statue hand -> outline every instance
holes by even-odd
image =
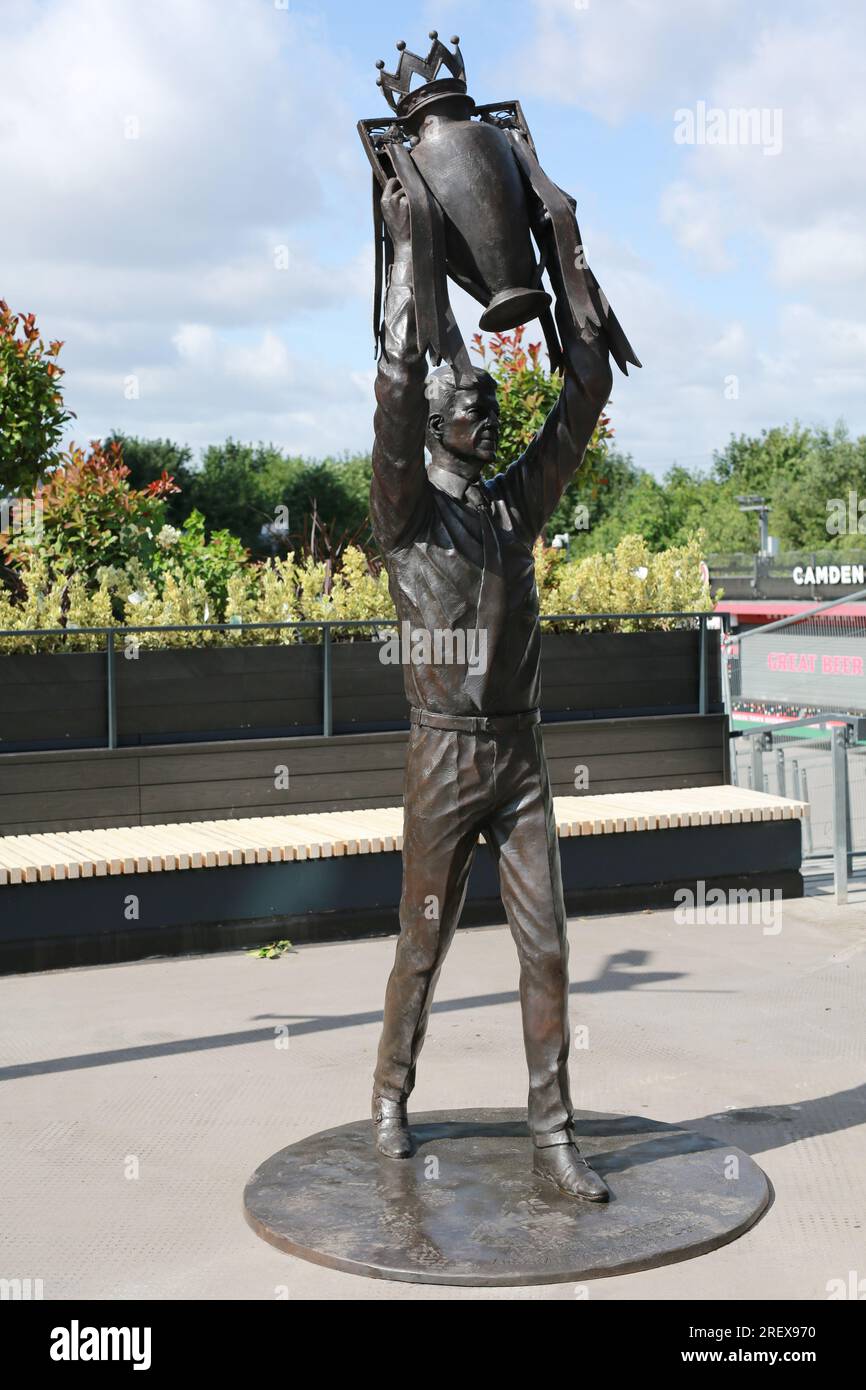
[[[394,246],[395,254],[401,251],[408,251],[410,246],[410,220],[408,199],[400,181],[395,177],[388,180],[381,197],[381,208],[384,221]]]

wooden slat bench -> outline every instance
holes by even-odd
[[[402,807],[379,808],[0,836],[0,970],[38,969],[229,946],[289,934],[296,942],[396,930],[401,873]],[[809,808],[803,802],[727,785],[554,798],[566,896],[571,913],[671,903],[676,889],[688,884],[774,889],[788,896],[801,895],[800,825]],[[472,870],[464,922],[502,921],[495,866],[484,845]]]
[[[114,829],[0,837],[0,886],[71,879],[281,862],[398,851],[402,848],[402,807],[371,810],[225,820]],[[555,804],[558,834],[561,838],[803,818],[807,803],[731,786],[619,794],[615,796],[556,797]]]

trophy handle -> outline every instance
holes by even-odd
[[[374,174],[373,202],[375,269],[373,316],[374,339],[377,353],[380,345],[383,284],[394,251],[381,215],[380,194],[390,177],[399,177],[409,201],[412,224],[413,264],[421,266],[423,273],[413,276],[419,345],[438,362],[445,358],[453,367],[458,379],[463,382],[474,380],[474,374],[466,347],[450,306],[447,291],[445,244],[441,210],[412,162],[409,135],[405,124],[400,118],[360,120],[357,129]],[[481,291],[466,280],[463,286],[481,300]]]
[[[394,164],[387,152],[389,144],[394,140],[401,142],[408,138],[402,122],[398,118],[388,119],[368,119],[359,121],[357,127],[362,144],[371,166],[373,174],[372,206],[374,230],[374,280],[373,313],[374,353],[379,353],[381,334],[383,283],[392,259],[393,249],[382,219],[380,196],[389,179],[395,175]]]
[[[581,333],[587,323],[603,334],[609,351],[623,374],[628,375],[628,364],[640,367],[640,363],[596,278],[587,264],[576,215],[576,201],[553,183],[541,167],[523,132],[512,126],[507,131],[514,155],[527,183],[546,212],[548,221],[544,234],[547,245],[547,267],[557,300],[564,301],[576,330]]]
[[[402,120],[398,118],[388,119],[368,119],[359,121],[357,127],[361,141],[379,186],[383,190],[388,180],[395,175],[393,164],[388,155],[388,145],[396,141],[405,145],[408,141],[408,133]]]
[[[536,148],[519,100],[512,100],[503,102],[486,104],[476,107],[477,114],[482,121],[503,130],[515,129],[521,133],[527,141],[533,153],[537,155]]]

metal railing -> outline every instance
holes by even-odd
[[[747,758],[740,760],[736,742],[731,760],[732,781],[736,786],[744,780],[752,789],[771,792],[809,803],[809,815],[802,823],[804,861],[832,860],[836,903],[847,902],[848,880],[853,871],[858,829],[864,833],[862,849],[866,849],[866,762],[858,755],[853,777],[848,753],[857,749],[865,730],[866,720],[836,711],[818,714],[755,728],[730,731],[731,740],[744,740],[748,746]],[[830,724],[824,734],[806,742],[792,731]],[[767,766],[766,754],[775,754]]]
[[[705,556],[713,584],[728,578],[749,579],[756,590],[764,580],[786,580],[791,582],[793,569],[798,568],[815,570],[834,567],[858,571],[866,565],[866,551],[845,551],[826,549],[803,551],[781,551],[772,556],[755,552],[712,552]],[[857,582],[849,579],[840,581],[844,583]],[[832,582],[822,578],[821,583]],[[814,586],[805,585],[806,590]]]
[[[118,746],[116,648],[116,638],[142,633],[210,632],[223,631],[229,633],[286,629],[321,633],[322,648],[322,735],[328,737],[333,736],[333,677],[332,648],[335,632],[358,629],[398,628],[401,620],[395,617],[359,619],[293,620],[126,626],[63,627],[18,629],[0,629],[0,638],[101,636],[105,638],[106,703],[106,747],[113,750]],[[709,652],[708,619],[718,625],[718,616],[710,612],[667,611],[647,613],[605,613],[540,615],[541,624],[625,621],[643,623],[661,620],[687,622],[698,626],[698,692],[697,713],[706,714],[708,710]]]

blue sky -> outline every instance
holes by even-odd
[[[587,255],[645,366],[627,380],[616,375],[611,412],[620,445],[657,474],[674,462],[703,467],[731,434],[795,420],[866,429],[866,230],[862,151],[866,144],[865,19],[855,0],[755,4],[742,0],[549,0],[350,4],[335,0],[147,0],[4,0],[4,82],[0,98],[0,143],[6,211],[0,227],[0,293],[15,309],[34,310],[46,334],[65,339],[66,392],[78,441],[120,430],[202,446],[230,435],[316,456],[369,448],[374,364],[370,326],[372,264],[369,175],[354,123],[386,109],[375,83],[375,58],[394,59],[397,38],[423,53],[429,28],[459,33],[472,94],[480,101],[520,98],[548,173],[576,196]],[[678,143],[674,132],[698,107],[718,112],[727,143]],[[730,115],[744,109],[765,114],[765,138],[743,139]],[[475,306],[454,293],[464,332],[474,331]]]

